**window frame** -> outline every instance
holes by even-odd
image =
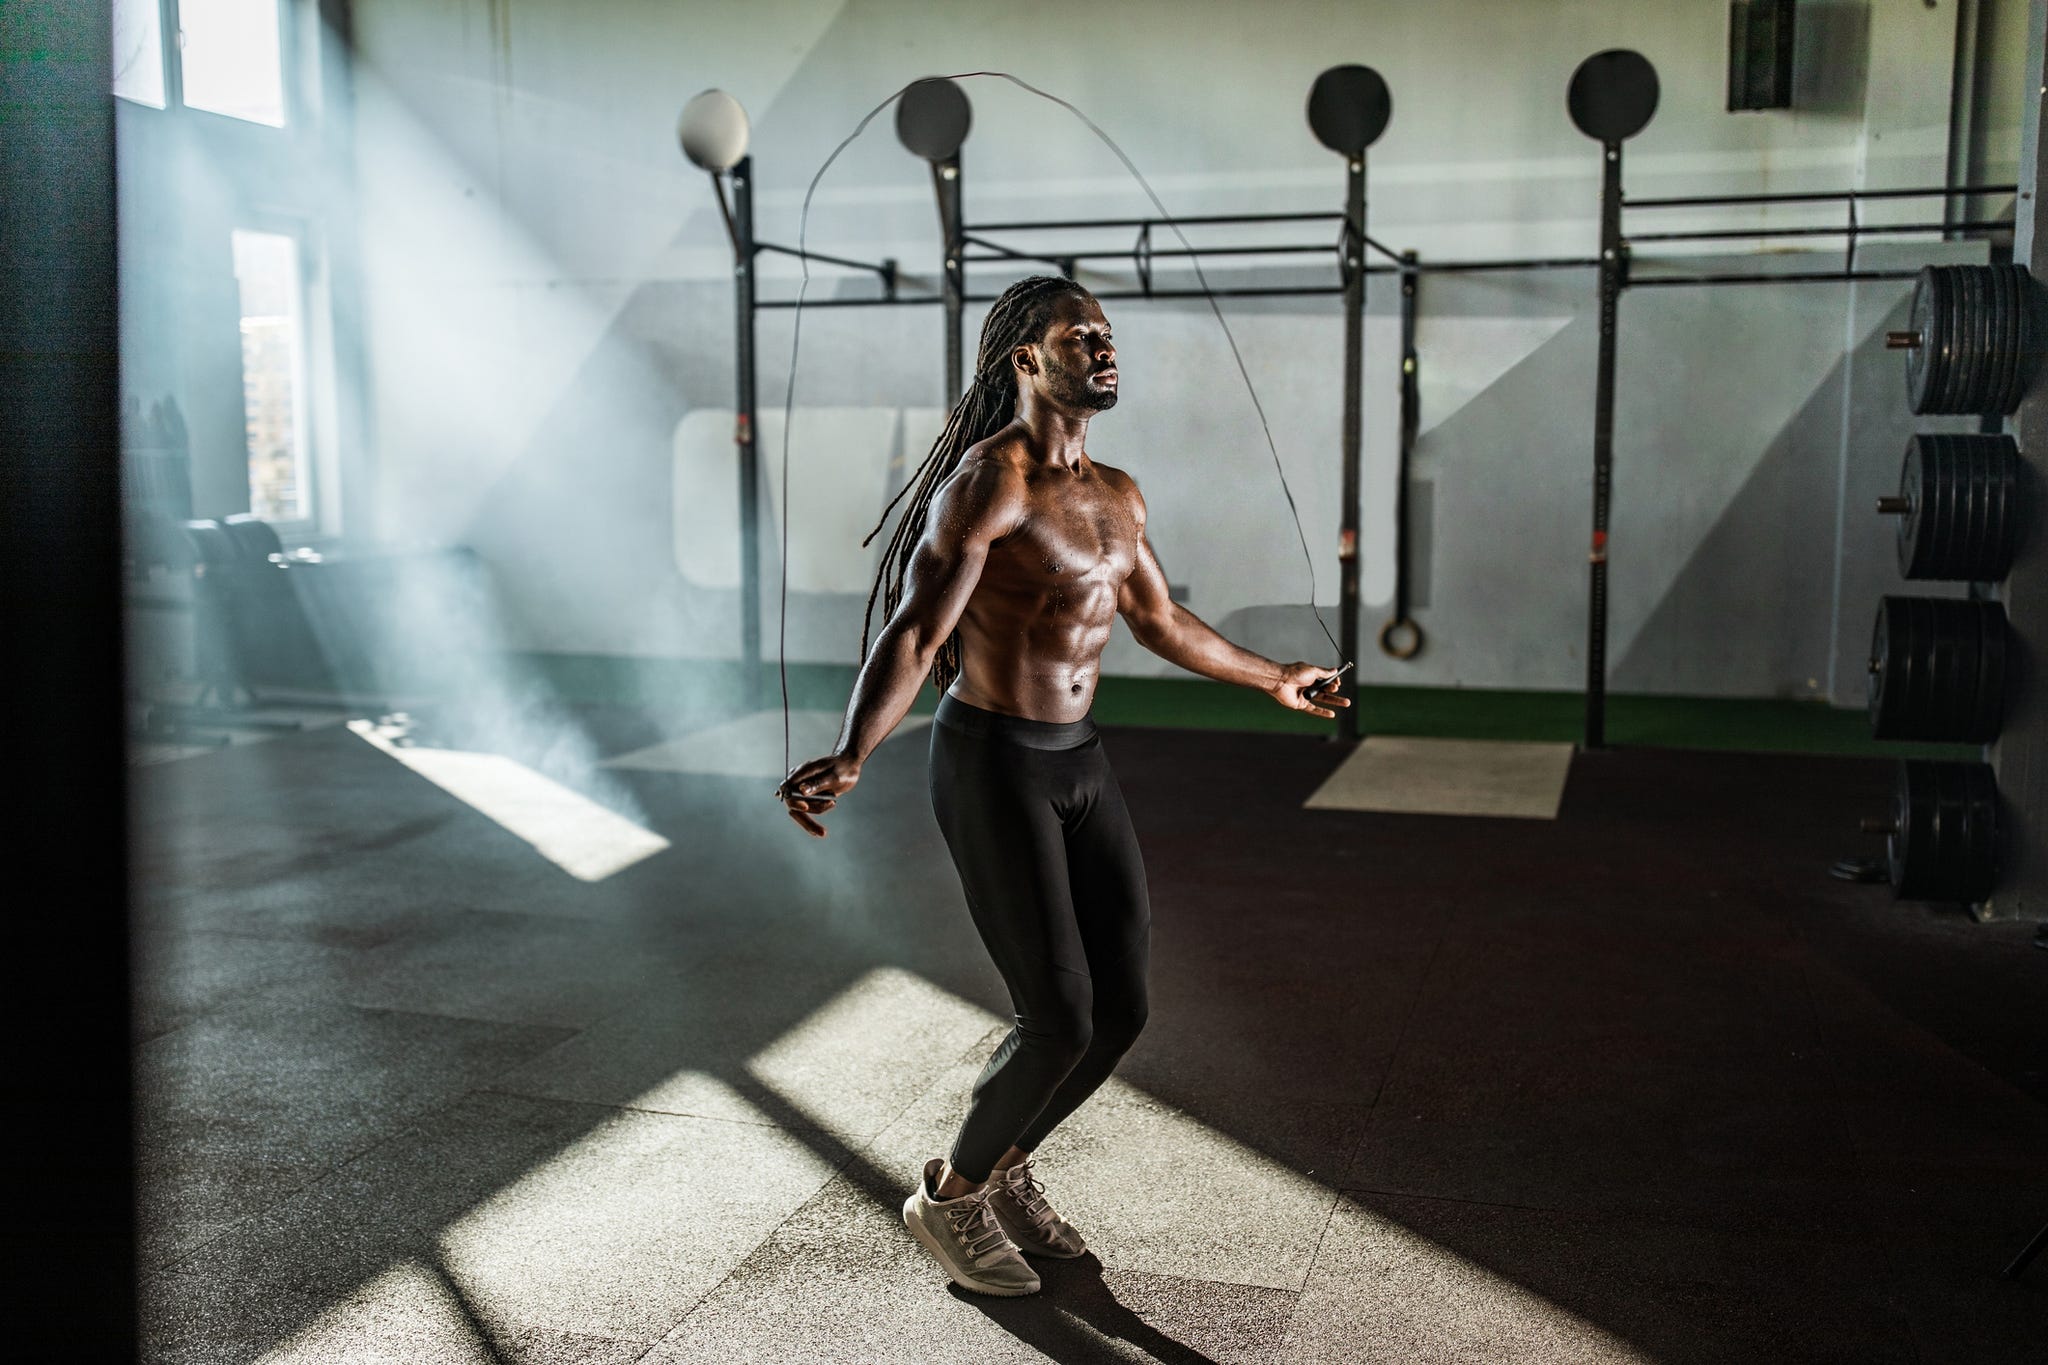
[[[334,456],[336,411],[331,302],[326,248],[314,219],[295,212],[258,208],[238,214],[230,225],[228,247],[232,259],[232,233],[245,232],[284,237],[293,242],[298,330],[293,376],[297,434],[300,440],[300,516],[284,519],[265,518],[288,546],[313,543],[339,534],[339,470]],[[242,455],[245,485],[249,457],[245,428]]]

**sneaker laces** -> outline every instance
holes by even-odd
[[[1051,1209],[1044,1196],[1045,1186],[1035,1176],[1028,1158],[1008,1168],[1002,1173],[1004,1190],[1021,1208],[1034,1227],[1042,1227],[1056,1220],[1057,1216]]]
[[[982,1256],[1007,1242],[1007,1237],[995,1219],[984,1191],[965,1198],[956,1206],[946,1208],[945,1212],[954,1234],[970,1259],[978,1261]]]

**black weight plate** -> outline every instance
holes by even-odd
[[[1981,349],[1977,361],[1972,413],[1981,415],[1992,412],[2002,393],[2003,379],[2001,359],[2004,349],[2002,334],[2004,313],[1998,302],[1996,270],[1991,266],[1972,267],[1982,315],[1979,331]]]
[[[1972,731],[1978,690],[1981,653],[1981,637],[1978,613],[1973,602],[1945,603],[1941,614],[1951,658],[1929,738],[1968,740]]]
[[[1930,361],[1937,371],[1930,382],[1930,414],[1946,413],[1954,374],[1954,348],[1956,292],[1953,275],[1946,268],[1936,267],[1934,271],[1937,279],[1937,307],[1931,318],[1933,329]]]
[[[1981,902],[1989,897],[1996,887],[1999,855],[1998,840],[1998,800],[1995,777],[1988,763],[1956,764],[1961,808],[1961,869],[1953,893],[1955,899],[1971,903]]]
[[[1919,809],[1915,797],[1913,761],[1899,760],[1895,769],[1891,832],[1886,839],[1887,872],[1896,897],[1908,897],[1915,865],[1914,853],[1924,838],[1915,828]]]
[[[1947,578],[1952,570],[1956,489],[1954,446],[1945,436],[1934,436],[1925,442],[1928,459],[1926,482],[1927,502],[1922,514],[1923,527],[1921,533],[1925,550],[1923,576],[1938,579]]]
[[[1889,624],[1892,598],[1880,598],[1873,624],[1867,678],[1866,707],[1873,738],[1888,738],[1895,727],[1892,697],[1888,684],[1892,670],[1890,647],[1891,635]]]
[[[1997,305],[1994,287],[1996,272],[1989,266],[1969,267],[1980,317],[1973,331],[1977,338],[1978,353],[1975,359],[1969,412],[1980,415],[1991,411],[1999,396],[2001,374],[1997,364],[2004,347],[1999,336],[2003,315]]]
[[[1948,547],[1949,578],[1962,580],[1968,577],[1978,542],[1978,519],[1985,504],[1985,451],[1967,436],[1952,436],[1950,442],[1956,451],[1956,475],[1949,480],[1956,512],[1954,536]]]
[[[1953,476],[1950,482],[1956,503],[1956,535],[1947,554],[1951,577],[1963,579],[1972,573],[1978,548],[1984,541],[1982,530],[1991,476],[1984,448],[1966,436],[1957,436],[1951,440],[1957,450]]]
[[[1894,892],[1900,899],[1938,899],[1942,873],[1939,777],[1942,764],[1925,760],[1905,760],[1900,763],[1896,780],[1895,819],[1897,831],[1887,845]]]
[[[1948,410],[1948,380],[1953,367],[1950,363],[1950,351],[1956,340],[1956,324],[1950,315],[1956,304],[1956,289],[1953,278],[1944,266],[1928,266],[1933,276],[1933,305],[1927,314],[1927,339],[1923,344],[1927,350],[1927,368],[1934,371],[1927,378],[1927,407],[1918,410],[1924,413],[1943,413]]]
[[[1924,598],[1904,598],[1905,648],[1894,652],[1909,660],[1904,676],[1908,686],[1903,702],[1903,727],[1908,734],[1920,732],[1934,708],[1939,679],[1940,653],[1934,646],[1936,627],[1932,602]]]
[[[2020,523],[2019,494],[2019,460],[2016,442],[2011,436],[1997,436],[1997,452],[1993,459],[1994,468],[1993,493],[1996,509],[1985,549],[1986,560],[1980,567],[1981,581],[2001,582],[2009,573]]]
[[[2017,288],[2009,266],[1995,265],[1990,268],[1995,317],[1995,371],[1986,412],[2002,416],[2007,413],[2016,371],[2018,333],[2017,316]]]
[[[1991,397],[1991,340],[1994,311],[1990,296],[1990,269],[1980,266],[1960,267],[1964,285],[1964,324],[1961,341],[1964,352],[1964,369],[1959,385],[1961,410],[1971,414],[1980,414],[1987,410]]]
[[[1933,628],[1932,687],[1919,738],[1956,739],[1967,724],[1967,709],[1974,700],[1974,631],[1967,612],[1957,611],[1951,601],[1938,600],[1931,605],[1930,615]]]
[[[1950,305],[1952,320],[1950,333],[1948,382],[1942,409],[1944,413],[1962,413],[1968,410],[1969,394],[1967,389],[1973,356],[1973,329],[1978,311],[1972,305],[1973,280],[1968,267],[1946,267],[1950,287]]]
[[[1909,410],[1915,414],[1926,414],[1932,395],[1932,383],[1935,373],[1933,346],[1935,341],[1933,319],[1938,310],[1940,288],[1934,268],[1929,266],[1919,272],[1909,312],[1907,330],[1917,337],[1918,343],[1905,351]]]
[[[1942,276],[1944,306],[1939,328],[1941,335],[1939,350],[1943,371],[1934,411],[1938,414],[1952,414],[1957,412],[1958,382],[1960,375],[1962,320],[1962,286],[1954,267],[1940,267],[1937,272]]]
[[[2005,411],[2009,414],[2017,409],[2032,386],[2039,365],[2043,338],[2041,334],[2038,289],[2027,266],[2015,264],[2011,268],[2014,274],[2019,298],[2017,319],[2020,331],[2013,390],[2008,397]]]
[[[1899,572],[1908,579],[1924,577],[1926,557],[1924,541],[1924,516],[1926,496],[1926,463],[1923,453],[1924,437],[1916,436],[1909,438],[1902,464],[1898,495],[1907,502],[1907,510],[1897,518],[1896,547]]]
[[[2010,264],[1992,265],[1998,301],[2001,340],[1998,377],[1987,412],[2001,416],[2009,415],[2017,400],[2021,345],[2025,334],[2022,313],[2023,293],[2017,267]]]
[[[1933,872],[1932,899],[1960,899],[1968,869],[1965,821],[1968,799],[1962,774],[1953,764],[1935,764],[1935,807],[1933,815],[1936,854]]]
[[[2003,605],[1995,602],[1981,603],[1981,636],[1977,701],[1970,740],[1979,743],[1988,743],[1995,739],[2001,729],[2005,698],[2009,637],[2009,625]]]
[[[1964,377],[1962,407],[1971,413],[1990,411],[1993,396],[1993,325],[1998,312],[1991,300],[1991,266],[1963,266],[1964,280],[1969,283],[1963,303],[1968,311],[1968,324],[1964,329],[1964,345],[1968,350],[1968,371]]]

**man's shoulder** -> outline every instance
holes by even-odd
[[[1142,512],[1144,505],[1144,498],[1134,477],[1125,470],[1098,462],[1091,462],[1095,473],[1105,487]]]
[[[1096,474],[1111,486],[1127,491],[1137,491],[1137,484],[1135,478],[1123,469],[1095,460],[1091,458],[1091,464]]]
[[[1028,487],[1020,465],[999,438],[969,447],[947,479],[940,495],[945,502],[976,515],[992,513],[1001,518],[1015,515],[1028,500]]]

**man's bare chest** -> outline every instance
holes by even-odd
[[[1116,586],[1129,576],[1135,564],[1139,530],[1125,500],[1100,484],[1050,491],[1035,498],[1023,523],[1003,544],[1008,569],[1023,583]]]

